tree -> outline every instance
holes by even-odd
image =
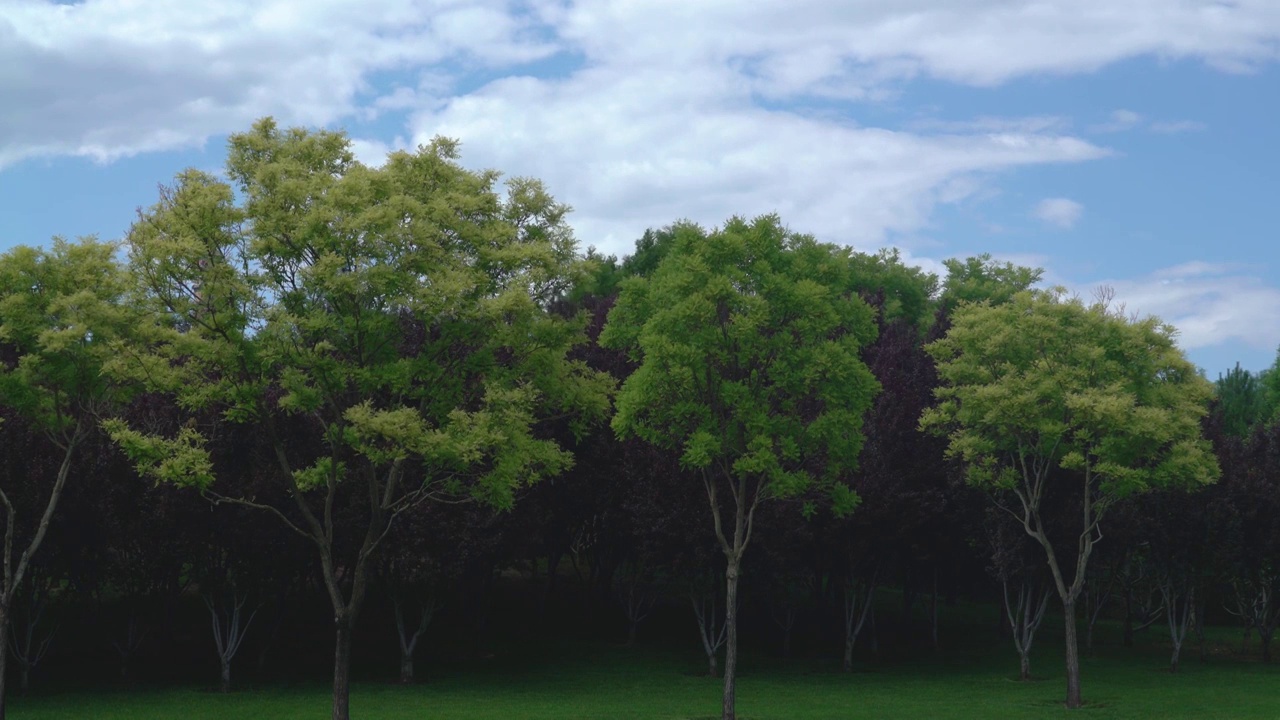
[[[1,487],[0,502],[4,509],[3,579],[0,583],[0,720],[5,716],[4,681],[10,615],[33,560],[42,545],[67,484],[77,455],[97,428],[98,420],[126,399],[130,387],[106,377],[101,369],[137,323],[125,299],[128,284],[123,270],[115,260],[116,246],[89,238],[73,243],[56,238],[47,250],[20,246],[0,256],[0,404],[25,420],[51,443],[59,463],[41,497],[33,506],[22,507]]]
[[[1001,263],[992,259],[990,255],[986,253],[961,260],[953,258],[943,261],[948,273],[942,286],[940,309],[945,314],[951,313],[964,303],[988,302],[994,305],[1002,304],[1012,299],[1017,293],[1029,290],[1042,279],[1043,271],[1039,269],[1016,265],[1010,262]]]
[[[797,496],[817,483],[830,492],[837,512],[851,511],[857,496],[837,479],[855,465],[862,443],[862,416],[879,387],[858,354],[876,336],[872,309],[856,295],[848,252],[786,230],[775,216],[765,216],[750,222],[736,218],[709,234],[692,225],[677,225],[672,247],[650,276],[627,279],[601,339],[606,346],[627,348],[638,365],[620,390],[613,426],[618,433],[681,452],[681,463],[701,476],[719,545],[725,557],[726,653],[722,718],[734,719],[737,652],[737,593],[742,557],[752,538],[756,508],[767,499]]]
[[[939,404],[923,413],[921,425],[949,436],[948,453],[965,464],[969,482],[980,487],[1011,491],[1018,503],[1004,506],[1043,549],[1066,616],[1067,707],[1081,706],[1075,607],[1084,585],[1090,553],[1101,536],[1101,522],[1117,499],[1153,488],[1202,485],[1216,479],[1219,469],[1199,426],[1213,389],[1174,345],[1174,329],[1155,318],[1127,318],[1102,300],[1088,305],[1059,289],[1018,293],[1005,304],[961,304],[945,337],[929,345],[943,383],[935,392]],[[1056,509],[1070,509],[1079,519],[1073,526],[1075,558],[1060,558],[1045,517]],[[1055,500],[1059,508],[1044,506],[1050,490],[1055,498],[1073,497],[1074,506]]]
[[[228,421],[253,424],[268,441],[285,504],[221,491],[200,422],[165,437],[114,422],[112,436],[149,476],[199,489],[216,502],[238,504],[270,513],[314,546],[335,622],[333,719],[348,719],[351,632],[365,600],[373,556],[400,514],[430,498],[467,496],[503,509],[512,505],[518,486],[567,469],[573,458],[540,430],[549,416],[571,416],[578,430],[605,412],[610,381],[565,356],[583,337],[581,323],[545,312],[548,305],[565,292],[578,270],[574,240],[564,220],[568,209],[551,198],[536,180],[509,180],[505,199],[495,189],[497,172],[470,172],[457,164],[456,142],[440,138],[412,153],[394,152],[381,169],[356,163],[345,134],[325,131],[282,130],[267,118],[229,140],[227,171],[236,188],[206,173],[187,170],[134,225],[127,239],[131,264],[145,307],[162,319],[146,353],[123,355],[112,370],[174,395],[185,409],[216,408]]]
[[[1266,394],[1267,390],[1263,384],[1266,374],[1258,375],[1244,369],[1238,364],[1224,375],[1220,373],[1215,385],[1218,407],[1221,412],[1224,433],[1240,437],[1246,437],[1257,423],[1269,420]]]

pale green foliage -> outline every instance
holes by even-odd
[[[260,423],[270,433],[284,414],[312,418],[328,452],[321,458],[295,458],[290,474],[301,491],[335,484],[354,472],[357,458],[382,471],[411,459],[422,462],[428,484],[466,473],[475,494],[505,507],[519,484],[566,468],[570,458],[536,431],[537,421],[551,413],[571,414],[578,426],[607,412],[609,381],[566,356],[583,338],[581,323],[545,313],[545,306],[569,287],[579,271],[565,206],[556,203],[536,180],[512,179],[505,198],[494,190],[497,173],[468,171],[456,163],[456,143],[440,138],[414,152],[394,152],[382,168],[368,168],[355,161],[345,134],[280,128],[265,119],[229,141],[228,172],[237,189],[207,174],[188,170],[134,226],[127,243],[144,304],[165,321],[155,328],[146,357],[122,357],[112,370],[174,394],[186,408],[219,408],[230,421]]]
[[[205,448],[205,438],[193,429],[184,427],[174,438],[165,438],[139,432],[129,428],[123,420],[114,419],[103,422],[103,427],[115,441],[134,462],[139,472],[149,475],[160,481],[203,489],[207,488],[214,479],[212,463]]]
[[[691,224],[673,225],[669,251],[650,276],[627,279],[600,341],[627,350],[639,366],[621,387],[613,425],[617,432],[680,451],[684,466],[728,478],[751,477],[761,481],[764,496],[795,496],[819,480],[831,490],[839,511],[850,510],[857,497],[836,479],[855,465],[863,442],[862,417],[879,387],[858,354],[876,335],[873,312],[856,294],[858,281],[848,252],[786,230],[776,217],[766,216],[751,222],[736,218],[710,234]]]
[[[17,247],[0,256],[0,345],[8,346],[16,362],[0,365],[0,402],[33,420],[37,426],[59,437],[75,431],[85,420],[107,411],[127,394],[127,389],[101,374],[102,366],[120,351],[119,341],[129,336],[138,323],[136,312],[126,303],[127,277],[115,259],[116,246],[89,238],[71,243],[56,237],[47,249]]]
[[[949,334],[927,347],[937,364],[942,384],[936,391],[938,405],[923,414],[921,427],[949,435],[949,454],[965,462],[971,483],[981,486],[1013,488],[1039,462],[1050,472],[1067,469],[1090,479],[1100,511],[1116,498],[1157,487],[1193,486],[1211,482],[1219,475],[1216,461],[1199,428],[1213,389],[1174,344],[1174,329],[1154,318],[1129,319],[1100,303],[1089,305],[1055,290],[1020,292],[999,305],[964,303],[955,312]]]

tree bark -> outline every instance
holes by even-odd
[[[220,688],[220,693],[230,693],[232,677],[231,670],[231,661],[227,658],[222,658],[221,663]]]
[[[404,684],[411,684],[414,680],[414,662],[412,653],[402,651],[401,653],[399,683]]]
[[[1065,645],[1067,680],[1067,688],[1066,707],[1073,709],[1082,707],[1079,659],[1075,607],[1073,602],[1064,602]]]
[[[726,637],[726,659],[725,663],[722,720],[736,720],[735,700],[736,696],[737,636],[737,589],[739,577],[740,555],[730,558],[726,572],[726,605],[725,609]]]
[[[332,720],[350,720],[349,702],[350,690],[351,622],[349,616],[341,615],[336,618],[336,631],[335,654],[332,708]]]
[[[6,704],[7,700],[6,685],[6,677],[8,650],[7,652],[9,628],[9,604],[4,598],[0,598],[0,720],[4,720],[6,716]]]

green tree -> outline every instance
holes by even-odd
[[[1257,377],[1261,392],[1259,419],[1263,422],[1269,424],[1280,423],[1280,349],[1277,349],[1276,359],[1270,367],[1258,373]]]
[[[1043,278],[1043,269],[1015,265],[1010,262],[1000,263],[986,253],[961,260],[953,258],[943,261],[948,273],[943,285],[940,299],[943,311],[950,312],[965,302],[987,302],[999,304],[1009,301],[1016,293],[1028,290]]]
[[[505,199],[494,189],[498,173],[468,171],[457,164],[455,143],[440,138],[412,153],[397,152],[378,170],[357,163],[343,133],[280,129],[269,119],[231,138],[227,172],[237,189],[207,174],[188,170],[133,227],[127,244],[145,304],[163,319],[146,354],[122,357],[115,370],[175,395],[184,408],[219,408],[227,420],[258,426],[270,447],[286,503],[278,506],[259,498],[221,494],[200,426],[192,424],[173,437],[158,437],[115,422],[110,430],[143,472],[159,479],[198,488],[211,498],[267,511],[314,545],[335,621],[333,720],[348,719],[351,632],[366,596],[374,553],[399,515],[423,500],[467,494],[502,509],[510,506],[519,485],[565,470],[573,458],[545,432],[544,419],[570,417],[577,429],[607,413],[611,381],[567,356],[584,339],[581,322],[545,312],[571,285],[579,267],[563,207],[534,180],[511,179]]]
[[[742,557],[751,540],[757,506],[765,500],[796,496],[818,485],[830,492],[837,513],[850,511],[858,498],[838,479],[855,465],[862,443],[862,418],[879,386],[858,354],[876,335],[873,311],[856,293],[849,252],[786,230],[775,216],[748,222],[737,218],[710,234],[691,224],[674,225],[669,250],[650,275],[627,279],[601,339],[603,345],[627,349],[638,366],[621,388],[613,425],[616,431],[680,453],[682,464],[702,477],[718,544],[726,557],[726,648],[723,719],[734,719],[737,653],[737,593]]]
[[[955,311],[948,335],[927,347],[937,364],[941,385],[935,392],[939,404],[923,413],[921,427],[948,435],[948,453],[964,463],[971,484],[1016,498],[1016,505],[1001,504],[1043,548],[1066,617],[1067,707],[1081,706],[1075,606],[1084,585],[1089,557],[1101,534],[1101,522],[1117,499],[1153,488],[1201,485],[1215,480],[1219,469],[1199,426],[1213,389],[1174,344],[1174,329],[1154,318],[1128,319],[1102,301],[1088,305],[1058,290],[1020,292],[1001,305],[963,304]],[[1045,496],[1064,499],[1073,496],[1080,524],[1072,528],[1075,558],[1060,558],[1046,522]]]
[[[1224,375],[1220,373],[1215,385],[1215,389],[1225,433],[1237,437],[1246,437],[1257,423],[1267,420],[1266,388],[1262,383],[1266,373],[1259,375],[1244,369],[1238,364]]]
[[[117,246],[88,239],[72,243],[56,238],[48,249],[18,247],[0,256],[0,406],[24,418],[30,426],[42,432],[61,457],[52,485],[36,507],[23,508],[10,489],[0,488],[0,502],[4,509],[3,583],[0,587],[0,720],[5,716],[4,681],[10,616],[16,595],[29,574],[33,557],[40,549],[72,471],[76,455],[97,428],[99,420],[124,402],[130,388],[103,375],[102,368],[138,322],[126,301],[128,280],[115,258]],[[18,517],[23,509],[36,511],[35,518]]]

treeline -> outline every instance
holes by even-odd
[[[48,655],[91,657],[130,678],[139,655],[190,662],[194,645],[217,661],[226,691],[249,646],[259,672],[279,658],[333,651],[334,718],[347,718],[351,666],[399,656],[399,679],[408,683],[442,612],[484,636],[488,598],[516,584],[527,620],[569,615],[594,628],[611,621],[633,643],[653,613],[688,613],[689,645],[703,650],[709,673],[725,675],[724,717],[733,718],[740,611],[751,643],[772,634],[777,653],[790,654],[796,634],[852,667],[855,649],[888,637],[875,615],[877,589],[898,588],[913,640],[945,651],[938,618],[961,596],[995,601],[1027,678],[1032,644],[1053,596],[1091,647],[1099,618],[1119,618],[1131,634],[1154,624],[1171,634],[1174,670],[1190,637],[1203,655],[1205,621],[1235,616],[1269,661],[1280,610],[1280,371],[1229,371],[1212,388],[1175,348],[1171,328],[1118,313],[1104,293],[1088,302],[1037,286],[1041,272],[981,257],[949,261],[943,280],[903,263],[895,253],[864,254],[814,241],[769,216],[708,230],[685,222],[647,232],[624,260],[579,252],[561,206],[535,181],[466,171],[445,139],[371,169],[356,163],[343,134],[280,129],[268,120],[230,139],[226,179],[188,170],[163,191],[119,246],[90,239],[13,250],[0,257],[0,492],[5,528],[0,672],[26,685]],[[1068,661],[1068,705],[1080,703],[1079,670]],[[357,627],[387,647],[352,644]]]

